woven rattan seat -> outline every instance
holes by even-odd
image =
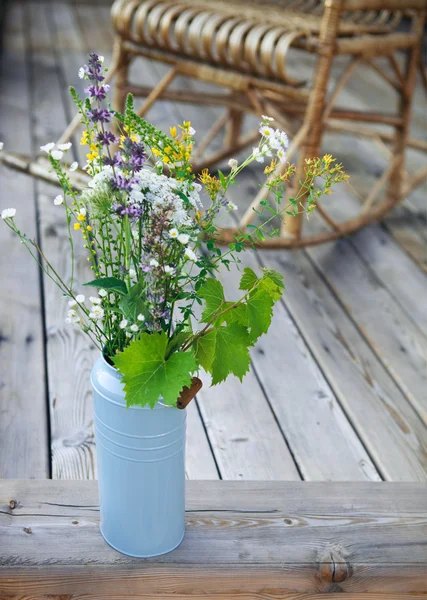
[[[404,166],[405,148],[410,147],[426,150],[427,143],[409,137],[412,95],[414,88],[426,8],[424,0],[117,0],[112,7],[112,21],[116,34],[115,59],[115,107],[121,111],[127,91],[146,98],[140,110],[142,115],[159,99],[226,106],[226,111],[211,128],[199,146],[195,168],[212,166],[252,144],[258,136],[257,131],[242,136],[241,124],[245,113],[271,114],[292,139],[288,154],[289,161],[298,152],[296,179],[302,179],[306,159],[320,153],[322,137],[326,130],[351,132],[391,145],[389,166],[365,199],[359,216],[337,223],[320,204],[317,211],[324,220],[326,232],[312,236],[303,236],[301,219],[284,219],[281,240],[267,240],[264,244],[286,247],[317,243],[354,231],[373,220],[380,218],[424,180],[427,168],[408,178]],[[336,106],[336,100],[355,69],[360,65],[372,69],[399,95],[397,114],[354,110]],[[169,64],[171,68],[154,88],[132,84],[128,80],[129,64],[138,55]],[[204,93],[186,89],[169,89],[169,85],[178,74],[215,84],[228,90],[228,94]],[[317,57],[312,81],[304,81],[297,70],[302,51]],[[332,91],[328,93],[332,64],[338,55],[347,57],[347,64]],[[265,188],[258,194],[241,220],[240,227],[246,227],[254,217],[254,210],[268,193]],[[224,126],[227,131],[223,149],[205,158],[206,150]],[[377,56],[388,62],[392,74],[376,62]],[[232,232],[224,231],[224,241],[232,239]],[[405,63],[402,68],[399,52],[405,54]],[[384,132],[384,125],[395,130]],[[404,17],[405,28],[398,27]],[[379,123],[382,129],[370,129]]]

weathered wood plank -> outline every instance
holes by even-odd
[[[17,238],[4,224],[0,222],[0,271],[3,282],[0,293],[1,310],[0,315],[0,473],[0,477],[41,478],[49,477],[49,459],[43,329],[39,269],[34,260],[20,244]],[[4,45],[0,60],[0,138],[6,149],[20,152],[30,149],[30,100],[27,69],[25,60],[24,11],[21,2],[10,5],[6,16]],[[1,210],[7,207],[15,207],[17,211],[16,223],[31,238],[36,237],[36,211],[33,182],[25,176],[0,166]]]
[[[345,411],[384,478],[392,481],[427,480],[427,442],[426,429],[416,413],[351,320],[345,310],[331,293],[322,278],[303,252],[275,253],[260,253],[260,261],[266,266],[277,269],[285,275],[288,282],[284,302],[321,367]]]
[[[66,300],[61,297],[61,291],[46,277],[44,282],[50,412],[51,416],[51,435],[52,477],[69,479],[92,478],[96,476],[96,457],[94,451],[92,400],[89,377],[92,365],[98,355],[95,347],[82,332],[65,324],[65,317],[68,309]],[[52,7],[49,3],[33,4],[29,6],[31,27],[29,35],[31,47],[30,63],[31,61],[34,102],[33,112],[34,122],[33,136],[36,150],[44,143],[57,140],[66,125],[69,113],[64,109],[63,94],[68,93],[63,88],[53,50],[59,40],[53,36],[49,24]],[[71,256],[63,207],[53,206],[53,199],[61,190],[44,182],[36,182],[40,214],[40,229],[43,249],[65,281],[69,282],[71,277]],[[80,235],[74,235],[77,266],[75,275],[78,282],[83,282],[91,279],[91,272],[87,265]]]
[[[367,595],[427,593],[427,493],[426,484],[265,482],[187,482],[187,532],[183,544],[172,553],[153,559],[134,559],[117,553],[104,542],[99,532],[98,498],[95,481],[43,481],[1,481],[0,488],[0,596],[41,598],[45,594],[72,594],[73,598],[107,599],[116,597],[191,598],[301,598],[300,594],[312,595],[342,592],[362,598]]]

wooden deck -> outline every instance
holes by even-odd
[[[287,291],[276,311],[271,331],[254,347],[252,369],[242,385],[235,379],[213,389],[206,386],[189,408],[187,472],[189,479],[214,479],[340,481],[427,481],[427,204],[425,188],[418,191],[383,222],[342,241],[295,252],[266,252],[246,255],[243,264],[276,268],[286,276]],[[5,227],[0,228],[0,307],[0,478],[95,479],[96,462],[89,374],[97,353],[84,336],[64,325],[65,303]],[[35,154],[41,144],[57,139],[74,112],[66,86],[83,87],[76,74],[91,49],[111,60],[112,36],[107,2],[15,0],[9,4],[0,79],[0,139],[8,150]],[[64,273],[70,269],[62,213],[51,203],[57,192],[54,187],[0,166],[0,208],[16,206],[18,223],[28,234],[38,236],[44,249]],[[328,137],[325,149],[339,156],[355,183],[367,188],[381,173],[384,163],[384,149],[357,139]],[[201,132],[210,126],[218,110],[158,103],[147,116],[164,128],[190,117],[196,130]],[[371,72],[361,71],[342,98],[360,108],[383,102],[384,84]],[[259,172],[254,168],[233,191],[233,199],[243,210],[257,189]],[[417,90],[413,124],[416,135],[426,137],[426,103],[421,87]],[[161,77],[163,66],[141,62],[135,68],[134,78],[148,85]],[[344,187],[334,197],[337,213],[351,213],[358,204],[357,197]],[[230,295],[235,288],[235,278],[224,272],[221,279]],[[81,256],[78,273],[82,283],[88,279],[86,260]],[[73,146],[77,160],[81,152],[77,136]],[[425,156],[412,154],[414,164],[425,160]],[[305,69],[303,61],[295,67]]]

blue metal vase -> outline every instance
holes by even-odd
[[[153,409],[146,407],[126,407],[120,373],[101,357],[94,365],[91,376],[94,398],[95,432],[97,446],[101,533],[108,544],[123,554],[135,557],[153,557],[172,551],[181,543],[185,532],[185,449],[186,411],[158,403]]]

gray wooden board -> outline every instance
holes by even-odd
[[[1,289],[0,336],[0,477],[43,478],[49,476],[47,415],[44,353],[43,348],[44,336],[42,318],[39,269],[36,263],[4,223],[0,221],[0,270],[2,281]],[[7,13],[3,52],[1,56],[0,99],[0,138],[6,150],[20,152],[30,149],[30,102],[27,70],[25,61],[24,12],[22,3],[15,3]],[[36,237],[36,211],[33,182],[24,175],[0,166],[0,211],[8,207],[17,208],[16,223],[31,238]]]
[[[92,401],[89,378],[92,365],[98,355],[95,347],[83,333],[65,323],[68,306],[60,291],[48,278],[44,279],[47,344],[48,372],[50,398],[52,478],[82,479],[96,477],[96,459],[94,448]],[[33,133],[36,150],[41,145],[50,141],[56,141],[67,124],[68,114],[64,109],[62,83],[53,50],[55,46],[59,52],[62,46],[59,37],[54,36],[49,26],[51,4],[30,4],[31,27],[30,32],[32,78],[34,99],[33,115],[35,120]],[[37,182],[42,246],[46,255],[52,262],[64,281],[69,282],[71,275],[71,254],[68,239],[64,207],[53,205],[53,198],[63,190],[42,182]],[[84,282],[91,278],[91,272],[87,264],[80,232],[75,232],[74,239],[77,266],[75,276],[77,281]],[[67,160],[72,160],[72,151],[67,154]]]
[[[29,593],[33,599],[46,594],[72,594],[74,598],[116,598],[138,593],[143,597],[214,598],[239,597],[256,599],[277,598],[300,598],[299,594],[331,593],[396,594],[427,592],[427,492],[425,484],[362,483],[250,482],[188,482],[186,505],[186,536],[180,547],[173,552],[153,559],[134,559],[118,553],[105,543],[99,532],[98,500],[95,481],[0,481],[0,597]]]

